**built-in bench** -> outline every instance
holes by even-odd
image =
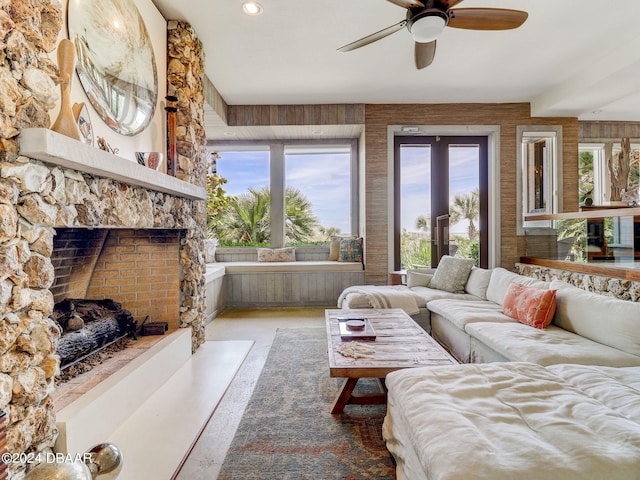
[[[266,307],[316,305],[323,306],[334,306],[340,293],[348,286],[361,285],[364,281],[364,269],[361,262],[348,262],[328,261],[329,246],[314,246],[312,247],[296,247],[296,262],[257,262],[256,248],[238,248],[234,247],[218,248],[216,255],[217,263],[208,265],[208,269],[224,267],[224,277],[221,296],[225,297],[221,303],[226,307]]]

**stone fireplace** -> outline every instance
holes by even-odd
[[[60,332],[50,317],[55,300],[67,296],[122,296],[117,300],[141,318],[165,319],[175,328],[190,328],[192,352],[204,341],[204,231],[206,210],[204,184],[205,156],[202,48],[191,27],[179,22],[167,22],[168,94],[178,97],[178,178],[154,171],[127,160],[48,131],[51,121],[50,113],[58,97],[58,72],[52,58],[63,23],[63,13],[57,0],[28,1],[8,0],[0,3],[0,98],[0,410],[7,413],[7,450],[16,454],[51,450],[58,434],[51,395],[59,366],[55,352]],[[11,464],[9,478],[22,478],[26,464]]]
[[[55,349],[59,333],[49,316],[55,302],[68,298],[113,298],[141,321],[148,315],[153,321],[167,321],[172,328],[191,327],[193,350],[202,342],[204,314],[204,264],[203,259],[204,189],[154,171],[84,145],[74,145],[74,141],[45,129],[29,129],[21,137],[21,151],[28,155],[0,164],[0,186],[14,202],[4,211],[1,234],[14,240],[3,245],[0,271],[4,278],[1,287],[7,337],[0,367],[9,374],[0,374],[5,392],[12,392],[8,406],[11,420],[19,413],[25,425],[11,424],[8,430],[8,446],[11,451],[41,450],[56,437],[55,424],[48,398],[53,388],[53,378],[57,369]],[[109,160],[109,172],[102,171],[83,159],[88,155],[93,160]],[[128,184],[105,176],[116,174],[124,168],[129,176]],[[157,180],[160,191],[147,188]],[[77,169],[72,170],[60,166],[71,162]],[[27,365],[26,373],[12,371]],[[39,437],[40,444],[27,443]],[[41,404],[27,405],[36,399]]]

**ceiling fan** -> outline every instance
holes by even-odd
[[[446,26],[450,27],[474,30],[504,30],[517,28],[522,25],[528,16],[527,12],[517,10],[490,8],[465,8],[451,9],[464,0],[386,0],[392,3],[407,9],[406,19],[342,47],[338,51],[345,52],[357,49],[386,37],[406,27],[411,34],[415,43],[415,58],[416,66],[419,70],[432,64],[436,48],[436,39]]]

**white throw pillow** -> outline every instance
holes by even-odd
[[[454,293],[464,293],[464,288],[474,264],[474,260],[472,259],[453,257],[446,255],[441,258],[435,273],[429,284],[429,287]]]
[[[257,248],[257,262],[287,262],[296,261],[295,254],[295,247],[286,247],[282,248],[273,249],[269,248]]]
[[[469,275],[469,277],[465,286],[465,292],[478,297],[486,301],[486,294],[492,273],[491,270],[473,267]]]
[[[429,273],[425,273],[413,270],[407,270],[407,286],[408,288],[419,286],[424,287],[428,287],[433,275]]]
[[[497,267],[493,269],[486,292],[486,299],[500,305],[503,305],[505,294],[511,282],[515,281],[524,285],[540,288],[549,288],[549,283],[530,277],[523,276],[500,267]]]
[[[553,323],[559,327],[595,341],[632,354],[640,356],[640,303],[622,300],[587,291],[558,280],[552,280],[550,288],[557,289],[556,296],[557,306]]]

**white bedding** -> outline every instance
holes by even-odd
[[[383,426],[383,435],[398,464],[397,480],[467,480],[471,479],[564,480],[621,480],[640,479],[640,367],[617,368],[576,365],[558,365],[546,367],[528,363],[510,362],[406,369],[388,374],[386,384],[389,389],[387,417]]]

